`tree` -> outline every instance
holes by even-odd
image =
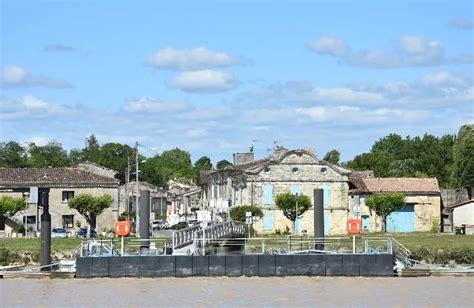
[[[285,217],[292,221],[294,230],[296,233],[296,219],[301,217],[311,206],[311,202],[309,197],[303,194],[297,195],[292,194],[288,192],[284,193],[276,195],[275,201],[276,207],[280,209],[283,213]]]
[[[101,153],[100,152],[101,148],[99,144],[97,139],[94,134],[91,134],[86,140],[86,146],[84,150],[83,148],[83,160],[99,164],[100,162]]]
[[[454,146],[453,157],[454,155],[454,164],[452,169],[451,180],[454,187],[459,188],[465,187],[470,185],[474,185],[474,124],[466,124],[461,127],[459,131],[457,140]]]
[[[219,161],[216,165],[217,170],[221,170],[228,166],[231,166],[234,165],[230,162],[224,159],[224,160]]]
[[[212,170],[213,165],[212,164],[210,158],[206,156],[204,156],[200,158],[194,163],[194,165],[195,179],[197,179],[201,170],[206,170],[204,171]]]
[[[28,161],[28,165],[31,167],[41,168],[52,167],[63,167],[68,166],[69,162],[68,160],[67,151],[63,149],[61,143],[53,141],[43,146],[38,146],[34,143],[30,143],[28,153],[29,154]]]
[[[129,146],[125,144],[115,143],[105,143],[100,149],[100,158],[98,163],[102,166],[109,168],[118,172],[117,177],[122,183],[125,182],[125,172],[127,167],[127,163],[128,157],[132,159],[131,163],[135,162],[133,159],[135,154],[135,150]],[[140,161],[144,158],[139,156]]]
[[[340,157],[340,153],[338,150],[334,149],[326,153],[326,154],[323,159],[323,160],[328,162],[332,164],[338,165],[339,163]]]
[[[404,159],[402,160],[397,160],[390,163],[389,171],[389,175],[391,176],[398,177],[414,177],[417,171],[416,168],[416,164],[414,160],[412,159]]]
[[[250,206],[242,206],[232,207],[230,210],[230,217],[231,217],[233,221],[240,222],[245,222],[246,218],[246,214],[247,212],[251,212],[253,216],[261,218],[263,217],[263,213],[259,207],[248,205]]]
[[[26,203],[24,198],[18,197],[4,196],[0,196],[0,217],[2,216],[6,216],[8,217],[13,216],[19,211],[25,208]]]
[[[0,222],[3,223],[5,219],[5,217],[9,217],[13,216],[19,211],[25,208],[26,204],[24,198],[19,198],[8,196],[0,196]]]
[[[386,220],[388,215],[396,210],[401,207],[405,205],[405,197],[403,194],[396,192],[392,192],[384,194],[375,194],[370,196],[366,198],[365,203],[371,212],[375,212],[375,214],[381,218],[382,222],[382,232],[386,232]]]
[[[95,228],[97,216],[101,214],[106,208],[110,207],[113,201],[112,196],[105,194],[102,196],[98,196],[96,197],[89,194],[80,194],[70,199],[68,203],[69,207],[76,210],[85,218],[88,225],[87,228],[87,236],[90,237],[90,233],[91,227]]]
[[[27,163],[27,154],[25,148],[18,143],[19,142],[11,141],[7,143],[5,142],[0,143],[0,167],[19,168],[26,167]]]

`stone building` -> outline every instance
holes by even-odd
[[[405,194],[406,205],[389,215],[387,219],[387,232],[405,232],[437,230],[440,226],[441,204],[440,190],[436,178],[382,178],[368,177],[359,173],[355,172],[350,177],[351,184],[350,197],[350,208],[355,217],[362,219],[362,231],[369,232],[381,231],[381,223],[380,219],[371,213],[365,203],[365,198],[373,194],[378,193],[399,192]]]
[[[15,197],[22,197],[22,190],[32,187],[49,188],[49,206],[51,217],[51,228],[65,228],[72,233],[77,227],[78,223],[86,227],[86,222],[81,214],[67,205],[69,199],[80,194],[90,194],[96,196],[107,194],[113,197],[113,205],[97,217],[96,226],[97,233],[102,232],[104,228],[109,229],[113,228],[113,222],[117,220],[118,214],[118,192],[119,182],[110,171],[98,166],[88,166],[84,165],[68,168],[0,168],[0,194]],[[40,229],[39,222],[42,209],[35,204],[29,204],[26,214],[28,228],[36,231]],[[20,211],[15,216],[4,219],[0,225],[0,231],[5,236],[11,236],[13,227],[17,223],[25,221],[25,211]]]
[[[349,190],[349,175],[351,171],[318,159],[311,149],[289,150],[277,147],[272,156],[254,161],[253,152],[234,154],[234,165],[219,171],[213,171],[202,174],[199,182],[202,188],[201,201],[206,204],[214,217],[221,213],[228,213],[231,207],[245,205],[260,206],[265,216],[255,224],[254,228],[260,233],[272,233],[278,231],[292,230],[292,224],[275,205],[275,198],[279,193],[288,192],[307,195],[314,203],[313,189],[324,189],[324,217],[326,234],[340,234],[346,232],[345,225],[346,219],[350,215],[348,198]],[[312,206],[296,223],[296,229],[300,231],[307,230],[308,234],[313,234],[314,210]]]

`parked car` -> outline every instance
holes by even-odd
[[[85,228],[81,228],[77,230],[76,235],[78,237],[86,238],[87,236],[87,229]],[[97,234],[95,230],[93,229],[91,229],[90,234],[91,238],[96,238],[97,236]]]
[[[68,236],[67,230],[63,228],[53,228],[51,232],[51,238],[67,238]]]
[[[155,230],[159,230],[164,228],[165,226],[165,222],[164,224],[163,220],[153,220],[151,223],[152,229]]]
[[[189,220],[188,223],[188,227],[192,227],[192,226],[200,224],[201,222],[197,220]]]

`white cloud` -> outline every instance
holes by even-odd
[[[3,68],[1,72],[0,79],[2,84],[6,86],[17,87],[35,87],[58,88],[70,88],[73,86],[66,81],[58,79],[54,79],[47,77],[36,75],[30,74],[27,70],[22,67],[14,65],[8,65]]]
[[[152,112],[150,113],[159,112],[165,112],[182,110],[186,108],[186,103],[179,101],[164,101],[151,98],[147,97],[142,97],[135,100],[131,100],[126,103],[123,107],[124,111],[133,113],[138,112]]]
[[[44,51],[49,52],[54,52],[65,53],[74,51],[74,48],[70,46],[65,45],[61,43],[55,43],[53,44],[47,44],[49,45],[45,46]]]
[[[447,71],[440,71],[436,72],[428,73],[420,79],[425,85],[432,86],[452,86],[463,87],[468,85],[469,83],[464,79]]]
[[[160,69],[191,70],[197,70],[214,67],[223,67],[237,64],[237,61],[227,54],[222,52],[218,52],[210,50],[205,47],[199,47],[191,49],[178,49],[171,47],[161,49],[150,57],[147,62],[148,65]]]
[[[186,132],[186,135],[190,137],[196,138],[197,137],[203,137],[207,135],[208,135],[208,133],[206,129],[198,128],[193,128],[195,129],[191,129]]]
[[[45,101],[37,97],[30,95],[26,95],[16,99],[10,99],[4,97],[0,98],[0,119],[5,120],[22,120],[40,118],[44,118],[52,116],[77,116],[83,111],[79,107]]]
[[[307,43],[308,48],[319,54],[333,56],[349,64],[374,68],[391,68],[417,66],[435,66],[440,65],[446,62],[443,45],[440,41],[429,41],[424,38],[417,36],[401,36],[392,50],[360,50],[356,51],[352,50],[350,46],[342,40],[335,37],[326,36],[314,41]]]
[[[327,102],[350,103],[366,104],[375,103],[384,103],[384,96],[378,93],[363,91],[355,91],[350,88],[324,88],[316,87],[308,97],[310,100],[317,101]]]
[[[410,110],[408,113],[406,110],[389,108],[363,109],[358,107],[348,106],[329,107],[323,106],[314,106],[316,107],[302,108],[297,108],[296,111],[299,114],[308,118],[313,122],[337,124],[344,126],[365,125],[365,126],[380,125],[387,125],[391,123],[412,123],[424,121],[430,114],[430,112],[421,110]]]
[[[337,38],[329,36],[324,36],[317,40],[313,41],[307,43],[307,47],[319,53],[324,54],[334,55],[341,56],[345,56],[349,52],[349,48],[345,42]]]
[[[473,22],[462,17],[460,17],[458,16],[451,19],[449,24],[453,27],[459,29],[466,30],[470,30],[474,28],[474,24]]]
[[[236,86],[236,82],[234,78],[231,74],[217,71],[209,70],[203,70],[199,71],[189,71],[183,72],[179,74],[168,82],[169,86],[180,89],[187,92],[220,92],[230,90]]]

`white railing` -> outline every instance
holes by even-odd
[[[206,227],[198,225],[188,228],[173,232],[172,237],[172,245],[173,249],[184,247],[192,244],[199,243],[200,246],[205,245],[210,242],[218,239],[231,237],[238,236],[243,236],[245,232],[245,225],[242,223],[230,221],[221,223],[215,224],[210,225]]]

